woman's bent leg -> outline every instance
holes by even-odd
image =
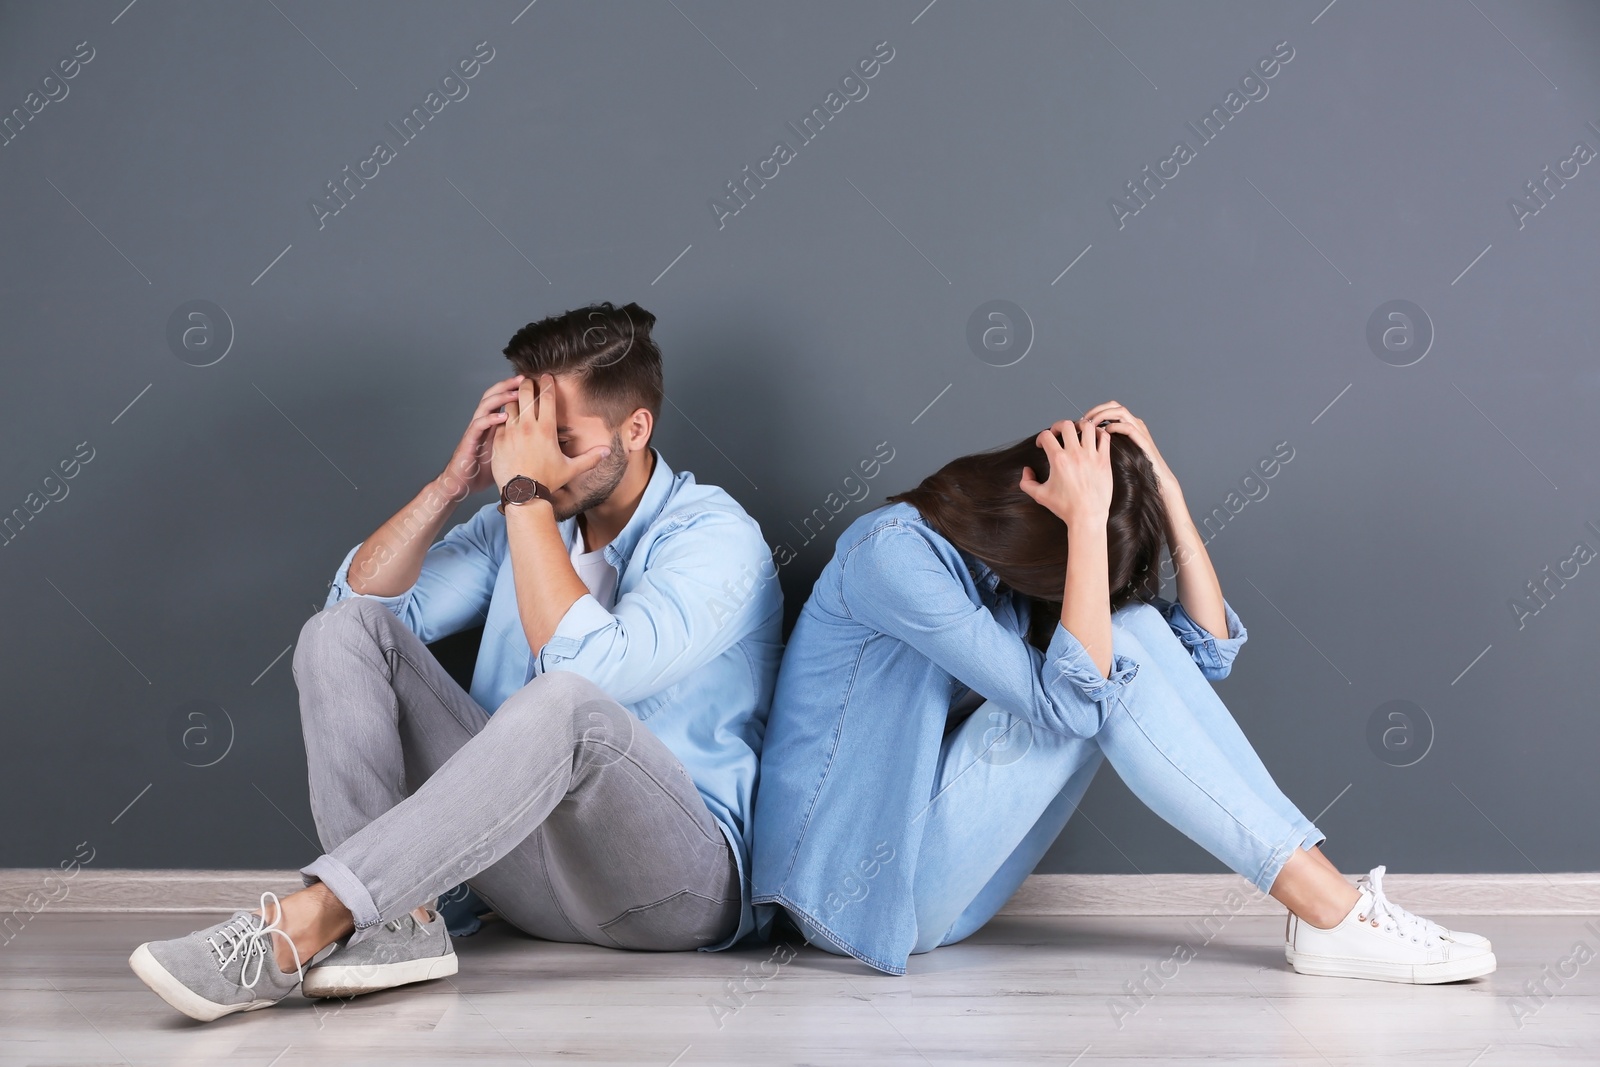
[[[1104,754],[1097,749],[1092,757],[1077,769],[1010,855],[937,941],[938,946],[961,941],[985,925],[1013,895],[1035,868],[1062,831],[1079,804],[1094,774],[1104,761]],[[942,917],[929,915],[930,926],[937,926]],[[925,942],[919,937],[918,951],[925,951]]]
[[[1233,716],[1158,610],[1146,603],[1130,604],[1113,615],[1113,645],[1122,651],[1121,635],[1132,635],[1144,648],[1144,659],[1158,666],[1183,696],[1186,707],[1204,729],[1219,752],[1231,763],[1242,780],[1264,801],[1291,823],[1302,817],[1298,809],[1281,791]],[[1312,825],[1299,847],[1310,850],[1326,838],[1320,830]]]
[[[1256,791],[1261,775],[1244,774],[1194,711],[1208,697],[1216,697],[1190,657],[1174,658],[1160,634],[1153,634],[1148,644],[1131,630],[1114,624],[1113,645],[1140,664],[1139,671],[1116,696],[1096,740],[1119,775],[1144,804],[1266,894],[1280,870],[1303,840],[1320,840],[1320,831],[1278,792],[1269,799]],[[1258,758],[1244,761],[1259,766]]]
[[[915,953],[964,938],[993,916],[1029,874],[1075,810],[1104,756],[1094,740],[1047,732],[987,701],[944,739],[931,799],[916,819],[924,821],[914,889],[918,931]]]

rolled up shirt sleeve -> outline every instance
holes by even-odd
[[[1102,703],[1120,694],[1129,680],[1136,676],[1139,665],[1134,659],[1114,650],[1112,669],[1109,677],[1102,674],[1083,644],[1058,620],[1045,656],[1046,668],[1055,672],[1058,678],[1076,687],[1087,700]]]
[[[770,613],[782,607],[771,553],[752,519],[732,512],[707,509],[695,513],[676,528],[663,533],[650,550],[649,564],[638,584],[618,598],[613,610],[607,611],[592,594],[585,593],[572,604],[534,660],[535,675],[556,669],[582,674],[622,704],[636,703],[671,687],[730,648]]]
[[[1225,598],[1223,602],[1228,631],[1226,638],[1217,637],[1199,625],[1179,602],[1156,598],[1150,602],[1160,610],[1175,634],[1188,650],[1204,677],[1213,681],[1228,677],[1234,659],[1247,638],[1247,631],[1239,617]]]
[[[841,600],[853,620],[906,643],[967,686],[1016,715],[1053,732],[1080,737],[1094,736],[1103,727],[1109,706],[1138,672],[1136,661],[1114,652],[1111,676],[1103,676],[1079,640],[1058,623],[1045,654],[999,622],[985,606],[973,602],[964,585],[920,531],[901,525],[890,525],[877,530],[847,552],[841,570]]]
[[[499,566],[498,541],[503,540],[503,520],[494,503],[489,503],[464,522],[453,527],[427,549],[419,577],[409,590],[393,596],[356,593],[349,584],[351,564],[363,541],[350,549],[337,569],[324,608],[354,596],[366,596],[384,605],[423,642],[431,642],[485,621]]]

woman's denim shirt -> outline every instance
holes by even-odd
[[[769,936],[777,905],[801,915],[836,947],[881,971],[901,975],[917,938],[912,889],[923,823],[915,817],[928,804],[951,700],[968,687],[1037,727],[1084,738],[1100,731],[1112,701],[1138,672],[1139,662],[1114,651],[1112,672],[1105,678],[1082,645],[1058,620],[1046,653],[1027,643],[1029,599],[1002,586],[995,572],[936,533],[911,504],[895,502],[861,516],[842,532],[787,642],[768,721],[756,794],[753,830],[753,893],[758,929]],[[1247,633],[1230,605],[1224,604],[1230,635],[1224,640],[1207,633],[1175,601],[1153,600],[1208,680],[1224,678]]]

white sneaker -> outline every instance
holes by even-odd
[[[1333,928],[1322,930],[1291,915],[1286,928],[1286,957],[1298,973],[1425,984],[1456,981],[1485,975],[1496,970],[1496,961],[1487,938],[1454,932],[1388,901],[1380,885],[1385,869],[1381,864],[1358,881],[1359,898],[1348,914]]]
[[[1384,897],[1390,908],[1422,923],[1434,936],[1448,939],[1463,945],[1480,946],[1487,950],[1492,950],[1492,944],[1489,938],[1475,933],[1447,928],[1433,921],[1407,911]],[[1380,865],[1366,874],[1358,877],[1356,884],[1358,888],[1375,886],[1377,893],[1382,894],[1381,881],[1386,869],[1385,865]],[[1287,916],[1285,953],[1287,962],[1293,965],[1295,957],[1294,929],[1301,921],[1291,913]]]

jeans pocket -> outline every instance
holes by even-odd
[[[677,951],[693,949],[722,940],[731,935],[737,927],[740,904],[739,897],[720,900],[704,896],[685,889],[653,903],[628,909],[614,919],[600,924],[600,929],[620,948],[655,951]]]

